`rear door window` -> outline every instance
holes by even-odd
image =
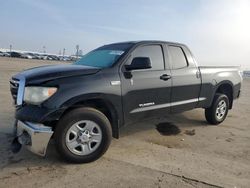
[[[172,69],[178,69],[183,68],[188,66],[186,58],[184,53],[181,47],[175,46],[168,46],[169,51],[171,59],[172,65]]]

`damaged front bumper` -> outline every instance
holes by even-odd
[[[46,154],[47,146],[53,133],[52,128],[44,125],[42,124],[27,122],[20,121],[18,120],[14,128],[15,129],[14,131],[16,135],[16,138],[19,143],[24,146],[29,150],[34,153],[41,156],[45,156]]]

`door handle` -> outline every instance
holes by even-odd
[[[201,77],[200,71],[197,71],[196,73],[196,77],[199,78]]]
[[[166,81],[172,78],[171,77],[171,76],[167,74],[164,74],[160,76],[160,79]]]

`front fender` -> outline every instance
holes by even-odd
[[[60,109],[65,109],[62,115],[68,111],[74,108],[76,108],[84,106],[92,106],[97,108],[106,109],[109,113],[111,117],[110,122],[112,126],[113,136],[113,137],[118,138],[119,136],[119,130],[120,126],[124,124],[124,118],[123,114],[121,101],[121,97],[116,95],[95,93],[90,93],[92,94],[84,94],[73,98],[63,103]]]

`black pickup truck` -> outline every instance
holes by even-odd
[[[16,138],[13,143],[26,146],[29,150],[44,157],[49,140],[53,137],[55,141],[55,146],[62,157],[68,161],[80,163],[93,161],[102,156],[108,148],[112,137],[119,138],[119,127],[142,119],[163,116],[169,113],[176,113],[198,108],[204,108],[206,120],[211,124],[218,124],[223,122],[233,105],[233,100],[239,97],[242,79],[238,67],[208,67],[198,66],[190,50],[183,44],[159,41],[140,41],[138,42],[125,42],[105,45],[90,52],[74,63],[69,65],[55,65],[38,67],[26,70],[12,77],[10,81],[10,89],[16,105],[16,116],[15,130]]]

